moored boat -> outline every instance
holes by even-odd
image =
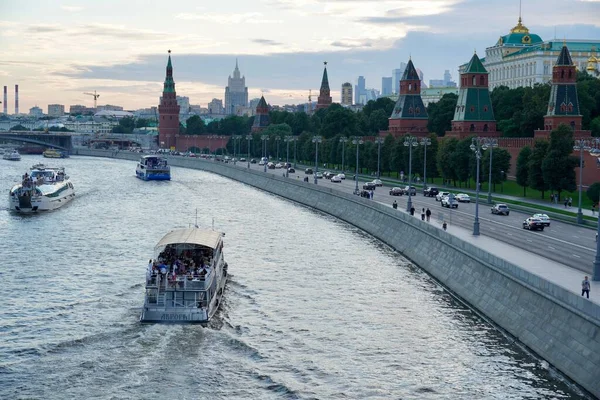
[[[146,273],[145,300],[140,319],[143,322],[178,322],[207,324],[218,310],[221,303],[227,277],[227,265],[224,260],[223,251],[223,233],[197,228],[172,230],[162,238],[155,247],[155,258],[150,260]]]
[[[64,168],[51,168],[47,167],[42,164],[37,164],[30,168],[30,173],[26,173],[23,177],[21,184],[14,185],[9,192],[9,200],[10,210],[22,213],[33,213],[43,211],[50,211],[61,207],[73,199],[75,195],[74,187],[69,178],[65,173]]]
[[[21,156],[19,152],[15,149],[11,150],[13,151],[8,151],[3,154],[3,158],[4,160],[13,161],[19,161],[21,160]]]
[[[55,149],[48,149],[43,152],[43,156],[46,158],[68,158],[68,154],[66,152],[57,150]]]
[[[142,157],[137,165],[136,172],[137,177],[143,180],[170,180],[170,167],[168,164],[166,159],[162,157],[154,155],[147,155]]]

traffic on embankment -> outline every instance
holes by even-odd
[[[433,225],[383,204],[345,192],[336,188],[317,185],[277,174],[269,174],[242,166],[194,158],[168,157],[169,165],[205,170],[255,187],[331,215],[360,228],[401,253],[441,282],[446,288],[543,358],[594,396],[600,397],[600,305],[471,244]],[[123,151],[119,152],[97,150],[79,149],[75,152],[80,155],[117,158],[138,161],[140,154]]]

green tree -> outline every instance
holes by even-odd
[[[531,188],[542,192],[542,198],[544,198],[544,192],[548,190],[549,186],[544,179],[542,168],[542,164],[548,151],[549,143],[543,139],[536,141],[528,162],[528,186]]]
[[[393,109],[395,105],[395,102],[389,98],[385,97],[381,97],[374,101],[370,100],[363,108],[361,113],[365,115],[367,119],[375,112],[380,110],[388,117],[391,116]]]
[[[369,132],[373,133],[377,135],[380,131],[384,131],[388,129],[389,116],[383,109],[378,109],[371,113],[368,120]]]
[[[353,136],[360,136],[357,127],[357,117],[356,113],[338,104],[333,104],[326,110],[320,110],[314,115],[323,115],[321,126],[318,133],[326,139],[334,137],[335,135],[340,134],[350,137]]]
[[[489,162],[490,154],[492,154],[492,182],[495,192],[495,185],[504,181],[507,173],[510,168],[511,155],[507,150],[500,148],[495,148],[491,153],[488,148],[483,155],[481,173],[484,181],[489,178]]]
[[[408,174],[407,164],[408,165],[407,159],[408,157],[408,149],[404,145],[404,137],[399,137],[395,139],[395,140],[391,150],[390,159],[391,169],[399,174],[403,171]]]
[[[135,127],[135,119],[132,117],[125,117],[120,119],[118,125],[114,127],[113,126],[112,132],[115,133],[132,133]]]
[[[206,132],[206,127],[203,120],[197,115],[194,115],[186,120],[186,134],[189,135],[200,135]]]
[[[471,159],[473,152],[470,148],[472,141],[470,137],[459,141],[456,146],[450,157],[450,164],[454,171],[454,174],[459,182],[468,182],[471,174],[473,163]],[[482,172],[480,168],[480,173]]]
[[[458,96],[452,93],[447,93],[437,102],[429,103],[427,107],[428,117],[428,130],[435,133],[440,137],[444,136],[446,131],[450,131],[451,127],[451,122],[454,117]]]
[[[144,118],[138,118],[136,121],[136,128],[143,128],[149,126],[149,120]]]
[[[559,198],[562,191],[574,191],[576,187],[575,167],[579,164],[576,157],[572,156],[573,148],[573,132],[571,128],[563,124],[551,132],[548,152],[542,163],[542,172],[544,181],[548,184],[549,188],[559,193]]]
[[[593,119],[590,124],[590,129],[592,132],[592,136],[595,137],[600,137],[600,116],[598,116]]]
[[[526,146],[521,149],[517,160],[516,171],[516,183],[523,187],[523,196],[526,197],[526,189],[528,185],[529,175],[529,162],[532,152],[531,148],[528,146]]]
[[[593,203],[593,204],[597,204],[600,200],[600,182],[596,182],[591,185],[587,188],[586,194],[588,197]]]
[[[437,164],[437,169],[440,174],[445,181],[455,181],[457,178],[451,159],[454,152],[458,144],[458,140],[455,138],[451,138],[443,141],[439,147],[437,154],[436,160]]]

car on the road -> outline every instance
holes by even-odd
[[[257,160],[255,159],[251,159],[250,162],[252,164],[256,164],[257,162]]]
[[[371,182],[377,186],[381,186],[379,187],[383,186],[383,184],[381,180],[379,179],[375,179]]]
[[[532,217],[541,220],[543,224],[545,227],[549,227],[550,225],[550,218],[547,214],[537,213],[532,216]]]
[[[314,174],[313,173],[313,170],[310,168],[306,168],[305,170],[305,174],[310,175]]]
[[[267,165],[267,168],[270,169],[275,169],[276,167],[274,163],[273,162],[269,162]]]
[[[412,196],[416,196],[416,188],[413,186],[405,186],[403,189],[403,194]]]
[[[444,196],[441,200],[441,205],[442,207],[453,208],[458,208],[458,203],[455,198],[451,193],[450,195],[446,196]]]
[[[427,197],[433,197],[439,194],[439,189],[436,187],[429,187],[423,191],[424,196]]]
[[[376,185],[372,182],[367,182],[363,184],[363,189],[366,190],[374,190],[376,189]]]
[[[340,175],[335,175],[331,177],[331,182],[334,183],[341,183],[342,181],[342,179],[338,176]]]
[[[343,181],[344,179],[345,181],[346,177],[344,173],[340,173],[336,176],[339,176]]]
[[[247,161],[246,158],[243,157],[238,160],[241,162],[246,162]]]
[[[288,169],[288,173],[294,173],[296,172],[294,168],[293,167],[289,167]]]
[[[532,217],[530,217],[524,220],[522,225],[523,229],[534,230],[538,230],[543,231],[544,229],[544,224],[540,219]]]
[[[363,190],[361,191],[360,191],[359,195],[364,198],[370,198],[370,192],[367,190]]]
[[[439,192],[435,197],[436,201],[441,201],[442,198],[447,196],[450,195],[450,192]]]
[[[471,200],[469,195],[462,193],[455,195],[456,200],[459,202],[463,202],[470,203]]]
[[[279,163],[277,163],[276,165],[275,163],[275,168],[278,169],[279,169],[283,168],[283,164]]]
[[[491,213],[494,214],[500,215],[504,215],[508,216],[510,212],[510,211],[509,207],[505,204],[495,204],[491,209]]]
[[[393,196],[402,196],[403,194],[403,189],[399,187],[394,187],[390,189],[389,194]]]
[[[333,174],[333,173],[329,171],[325,171],[324,173],[323,171],[323,177],[326,179],[330,179],[336,174]]]
[[[266,164],[266,162],[262,160],[261,159],[258,163],[258,165],[262,165],[261,166]]]
[[[321,172],[317,172],[316,171],[315,176],[317,179],[321,179],[323,178],[323,174]]]

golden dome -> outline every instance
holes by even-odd
[[[518,22],[518,24],[513,28],[512,28],[510,32],[513,33],[523,33],[528,34],[529,32],[528,28],[523,25],[521,17],[519,17]]]

